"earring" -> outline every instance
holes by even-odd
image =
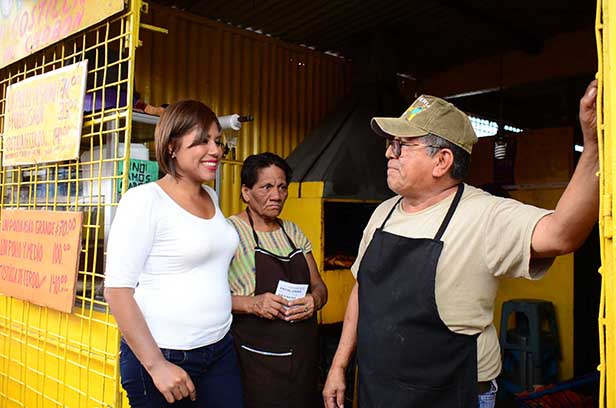
[[[176,158],[176,154],[174,150],[171,154],[171,158],[174,159]]]

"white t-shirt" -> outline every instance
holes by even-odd
[[[466,185],[459,204],[442,238],[443,248],[437,267],[435,282],[435,298],[440,317],[452,332],[470,335],[479,334],[477,342],[478,364],[478,381],[492,380],[497,377],[501,369],[500,351],[497,333],[493,325],[494,303],[498,287],[498,278],[502,277],[536,279],[540,278],[552,264],[554,258],[531,260],[531,240],[534,229],[539,220],[550,213],[550,211],[521,203],[517,201],[493,196],[479,189]],[[440,202],[416,213],[406,213],[397,205],[385,226],[386,232],[410,238],[434,238],[454,198],[453,194]],[[384,219],[398,200],[398,196],[385,201],[377,207],[364,231],[357,258],[351,269],[356,277],[363,256],[376,228],[380,227]]]
[[[217,204],[217,199],[214,189],[204,186],[215,205],[215,215],[210,219],[200,218],[190,213],[180,206],[155,182],[129,189],[121,199],[110,232],[106,258],[105,287],[135,287],[134,297],[158,346],[164,348],[187,350],[215,343],[224,337],[231,325],[231,297],[228,282],[228,268],[239,242],[236,231],[226,220]]]

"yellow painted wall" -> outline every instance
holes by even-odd
[[[324,232],[323,227],[323,204],[322,202],[323,182],[306,182],[302,184],[301,200],[299,197],[299,183],[291,183],[289,187],[289,194],[280,218],[292,220],[300,226],[312,244],[313,248],[313,252],[317,265],[321,265],[324,260],[323,258],[324,254],[323,237]]]
[[[289,187],[289,195],[281,217],[291,220],[300,226],[312,243],[314,256],[322,278],[328,289],[328,302],[318,314],[319,323],[325,324],[338,323],[343,321],[350,293],[355,283],[355,279],[349,269],[339,269],[325,270],[324,265],[324,204],[326,200],[322,198],[324,182],[303,182],[301,186],[301,198],[299,192],[299,183],[292,183]]]
[[[313,255],[322,277],[328,288],[329,296],[328,302],[325,306],[318,314],[318,319],[320,323],[330,323],[334,322],[331,312],[339,311],[339,305],[332,303],[332,294],[338,293],[338,289],[327,279],[328,277],[323,269],[324,261],[324,246],[323,201],[322,197],[323,187],[323,182],[306,182],[302,184],[301,199],[299,197],[299,183],[291,183],[289,187],[289,195],[284,207],[281,217],[292,221],[298,224],[312,244],[313,250]],[[346,308],[346,300],[343,309]]]

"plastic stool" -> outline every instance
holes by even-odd
[[[504,365],[503,370],[506,377],[522,389],[529,390],[535,384],[544,384],[558,380],[557,362],[560,358],[560,349],[558,332],[553,304],[547,301],[532,299],[515,299],[503,303],[500,332],[500,341],[503,354]],[[509,317],[513,312],[517,318],[514,328],[508,328]],[[518,369],[514,370],[508,364],[513,362],[517,364]],[[542,330],[544,321],[548,322],[548,331]]]

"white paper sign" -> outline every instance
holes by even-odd
[[[30,77],[7,87],[5,127],[2,139],[3,149],[2,166],[15,166],[78,159],[79,155],[83,122],[83,110],[87,73],[87,60]]]
[[[308,288],[309,284],[295,284],[281,280],[279,280],[275,294],[289,301],[304,297],[306,295]]]

